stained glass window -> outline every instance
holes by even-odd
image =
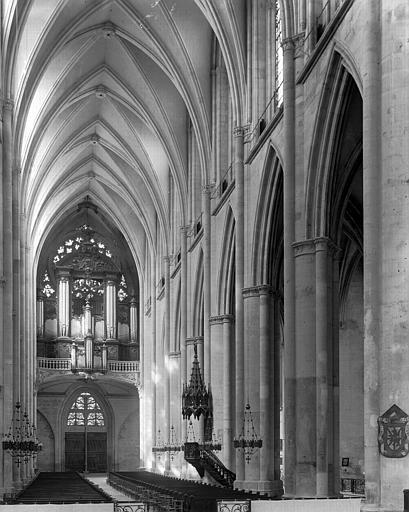
[[[117,295],[118,295],[118,300],[121,302],[123,302],[127,297],[128,296],[127,291],[127,286],[126,281],[124,275],[122,275],[121,278]]]
[[[98,280],[86,278],[86,279],[81,278],[73,280],[73,295],[75,298],[82,299],[86,302],[90,301],[93,297],[98,295],[103,296],[104,292],[103,280]]]
[[[104,420],[104,416],[98,403],[92,395],[87,392],[83,392],[77,398],[73,404],[68,415],[67,424],[69,426],[99,426],[101,427],[105,425]]]
[[[45,271],[44,275],[42,280],[43,290],[42,290],[45,296],[48,298],[54,295],[55,291],[51,286],[49,277],[47,271]]]
[[[57,249],[57,253],[54,257],[53,262],[57,263],[63,259],[65,255],[75,252],[80,250],[84,242],[91,245],[91,248],[97,252],[106,256],[112,259],[112,253],[106,247],[104,243],[98,240],[92,236],[94,232],[92,228],[85,224],[78,229],[78,236],[73,239],[69,239],[64,242],[64,245],[62,245]]]

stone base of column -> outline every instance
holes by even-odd
[[[272,497],[279,497],[283,495],[283,483],[281,480],[267,481],[240,481],[236,480],[234,483],[234,488],[241,490],[249,490],[266,494]]]

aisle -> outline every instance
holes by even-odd
[[[133,499],[111,486],[107,482],[107,473],[88,473],[83,477],[89,480],[100,488],[109,495],[116,501],[134,501]]]

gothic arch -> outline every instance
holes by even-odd
[[[104,415],[107,435],[107,466],[108,470],[114,467],[115,461],[115,442],[116,434],[115,430],[114,413],[109,401],[105,397],[103,392],[99,386],[91,382],[85,384],[81,383],[72,385],[68,390],[62,405],[57,413],[56,453],[56,461],[60,461],[61,466],[60,471],[64,470],[65,464],[64,438],[69,410],[79,395],[84,392],[90,393],[99,404]]]
[[[341,54],[334,50],[331,57],[324,82],[311,145],[312,149],[309,161],[309,172],[307,180],[306,215],[306,238],[313,238],[323,236],[338,237],[330,223],[335,219],[334,208],[335,203],[340,204],[339,198],[334,197],[337,192],[335,179],[342,143],[342,133],[346,128],[345,122],[351,99],[359,89],[353,77],[349,72],[347,68],[354,69],[353,63],[346,64]],[[347,190],[356,161],[362,153],[362,136],[355,136],[355,147],[351,149],[349,162],[345,162],[350,172],[343,178],[342,191]]]
[[[270,147],[265,160],[259,194],[255,223],[252,258],[252,275],[253,285],[260,284],[269,284],[279,290],[279,269],[282,264],[283,238],[283,221],[282,214],[283,192],[283,173],[280,160],[273,146]]]
[[[218,281],[218,310],[219,314],[232,314],[234,310],[235,273],[235,219],[231,207],[229,207],[225,217],[225,224],[223,233]]]

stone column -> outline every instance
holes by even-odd
[[[1,168],[0,179],[0,247],[2,248],[0,251],[0,333],[4,333],[5,319],[3,315],[4,311],[5,289],[6,280],[5,277],[4,252],[3,254],[4,240],[3,226],[4,216],[3,207],[4,203],[3,196],[4,191],[3,176],[5,166],[4,165],[3,141],[4,137],[3,130],[3,124],[4,104],[2,100],[0,103],[1,108],[0,125],[0,170]],[[0,452],[0,494],[3,495],[7,490],[6,459],[8,457],[2,449]],[[8,427],[6,421],[6,407],[3,393],[0,393],[0,415],[1,413],[0,426],[3,432],[7,432]],[[3,334],[0,338],[0,357],[4,362],[6,354],[6,346]],[[0,364],[0,385],[4,386],[6,374],[4,364]]]
[[[151,255],[151,288],[147,291],[150,292],[151,304],[152,341],[151,346],[152,350],[151,355],[151,371],[153,378],[147,378],[147,381],[152,385],[151,410],[152,421],[151,434],[152,444],[156,443],[157,430],[159,426],[159,422],[157,422],[157,390],[158,376],[157,353],[157,328],[156,321],[157,313],[156,290],[155,286],[157,277],[156,266],[153,258]],[[152,456],[152,468],[155,469],[157,464],[156,457]]]
[[[363,7],[366,17],[363,27],[363,38],[364,68],[362,76],[363,80],[363,193],[364,227],[363,231],[364,243],[364,327],[365,331],[364,346],[364,432],[366,503],[363,509],[378,510],[381,498],[381,479],[378,446],[377,418],[382,413],[380,409],[379,350],[381,331],[380,321],[381,256],[382,252],[381,231],[382,178],[381,137],[382,132],[381,85],[383,78],[381,74],[381,34],[380,11],[382,2],[363,1]],[[401,505],[402,495],[400,489],[399,493],[399,505]],[[397,137],[396,144],[400,143],[401,137]],[[388,161],[387,168],[392,168]],[[394,301],[398,304],[398,296]],[[393,218],[397,215],[393,213]]]
[[[316,327],[314,319],[316,314],[315,293],[315,245],[313,240],[306,240],[294,244],[295,263],[296,293],[297,299],[296,303],[295,328],[296,336],[295,359],[295,387],[296,393],[295,416],[291,419],[295,426],[296,451],[295,480],[295,491],[297,496],[316,496],[316,434],[317,430],[316,413],[317,402],[316,397],[316,349],[315,345]]]
[[[65,338],[69,337],[70,329],[70,291],[69,270],[59,270],[57,275],[58,283],[58,328],[59,338]]]
[[[138,315],[137,302],[135,297],[132,297],[131,301],[130,302],[130,341],[132,342],[136,342],[138,338],[137,334],[138,330]]]
[[[230,469],[233,467],[233,424],[234,420],[233,415],[233,380],[232,376],[233,364],[232,337],[234,325],[233,326],[234,318],[232,315],[223,315],[223,373],[223,402],[224,406],[223,411],[223,453],[226,467]]]
[[[3,196],[2,200],[3,204],[3,243],[2,247],[3,257],[3,272],[2,276],[3,288],[3,333],[2,337],[3,343],[3,357],[2,361],[3,371],[2,395],[3,399],[3,432],[7,432],[11,422],[14,405],[19,398],[14,388],[13,377],[15,361],[13,327],[13,269],[12,206],[12,119],[13,103],[6,100],[3,104],[3,165],[2,174]],[[3,463],[3,487],[6,492],[12,492],[14,479],[13,473],[13,464],[9,455],[5,453]]]
[[[116,333],[116,285],[115,276],[108,276],[108,274],[106,278],[105,295],[106,299],[105,305],[106,307],[105,316],[107,339],[111,340],[115,340],[117,336]]]
[[[210,201],[210,196],[211,188],[208,186],[204,186],[202,195],[203,215],[203,257],[203,324],[204,350],[205,348],[203,371],[206,385],[210,384],[211,380],[211,337],[209,320],[210,316],[211,286],[211,224]]]
[[[259,438],[260,436],[260,380],[262,369],[260,369],[260,373],[253,370],[259,368],[260,360],[260,345],[259,290],[257,286],[243,289],[244,306],[245,344],[245,352],[244,356],[245,362],[245,380],[244,391],[245,405],[249,404],[254,424],[255,432]],[[258,490],[258,483],[260,479],[260,450],[256,448],[251,456],[250,460],[246,460],[245,467],[245,477],[244,481],[240,486],[254,491]],[[242,425],[245,418],[245,407],[243,407],[240,423],[237,428],[239,432],[244,430],[244,436],[249,425]],[[241,449],[236,450],[242,453]]]
[[[182,383],[187,381],[187,364],[186,349],[187,327],[187,235],[188,227],[184,226],[181,229],[181,295],[180,299],[181,321],[180,338],[181,362],[181,377]]]
[[[316,261],[316,313],[315,317],[316,331],[316,402],[317,427],[316,434],[316,438],[317,482],[317,496],[328,496],[328,466],[329,462],[328,453],[329,440],[330,436],[328,430],[328,405],[329,394],[328,383],[328,346],[332,340],[329,336],[330,331],[328,311],[329,307],[329,290],[328,245],[329,241],[325,238],[315,239]]]
[[[295,384],[296,379],[295,372],[295,274],[294,255],[292,245],[295,240],[295,157],[296,150],[295,137],[295,85],[294,44],[292,40],[288,39],[283,42],[283,106],[284,152],[283,173],[284,177],[283,192],[284,252],[284,373],[285,377],[284,388],[285,412],[285,493],[290,496],[295,494],[296,437],[295,405],[296,403]]]
[[[163,359],[165,363],[163,369],[164,373],[163,377],[164,381],[165,415],[165,420],[164,425],[167,438],[169,438],[170,432],[170,418],[171,414],[170,409],[171,405],[170,386],[169,358],[170,350],[170,256],[164,256],[165,272],[165,316],[166,314],[165,323],[164,348]],[[170,471],[170,457],[169,453],[166,453],[165,466],[165,471]]]
[[[186,349],[187,327],[187,289],[188,285],[187,274],[187,235],[188,227],[182,226],[180,231],[181,241],[181,263],[180,272],[181,272],[180,297],[180,365],[181,385],[183,390],[183,384],[187,382],[187,353]],[[184,443],[187,437],[187,421],[182,419],[182,425],[181,442]]]
[[[236,207],[235,246],[235,338],[236,355],[235,366],[236,381],[235,390],[236,394],[235,403],[235,421],[236,435],[241,426],[245,404],[244,373],[245,350],[244,343],[244,306],[242,293],[244,286],[244,131],[242,127],[235,127],[233,135],[234,153],[233,170],[235,178],[236,190]],[[245,469],[244,454],[241,450],[236,450],[236,480],[241,483],[246,478],[244,473]]]
[[[386,457],[380,454],[376,441],[377,427],[377,418],[395,404],[409,415],[409,348],[408,341],[409,319],[409,243],[408,239],[409,217],[409,175],[408,171],[409,151],[408,137],[409,129],[408,73],[409,49],[409,10],[406,2],[392,2],[382,1],[373,7],[365,20],[365,76],[363,84],[363,109],[364,241],[364,278],[365,374],[364,378],[365,412],[365,469],[367,504],[379,507],[375,510],[401,510],[403,502],[402,489],[408,488],[409,456],[400,458]],[[364,6],[369,9],[369,2],[364,2]]]
[[[37,293],[36,312],[36,324],[37,338],[41,338],[40,339],[44,337],[44,297],[40,289]]]
[[[273,290],[271,286],[265,285],[258,287],[259,295],[259,328],[260,350],[259,358],[260,378],[260,437],[263,443],[262,449],[260,451],[260,479],[258,491],[271,492],[273,488],[275,456],[274,455],[274,437],[271,437],[271,424],[276,424],[276,415],[279,414],[279,407],[275,407],[277,398],[274,384],[276,379],[274,362],[270,352],[274,352],[274,328],[275,322],[272,301]]]

